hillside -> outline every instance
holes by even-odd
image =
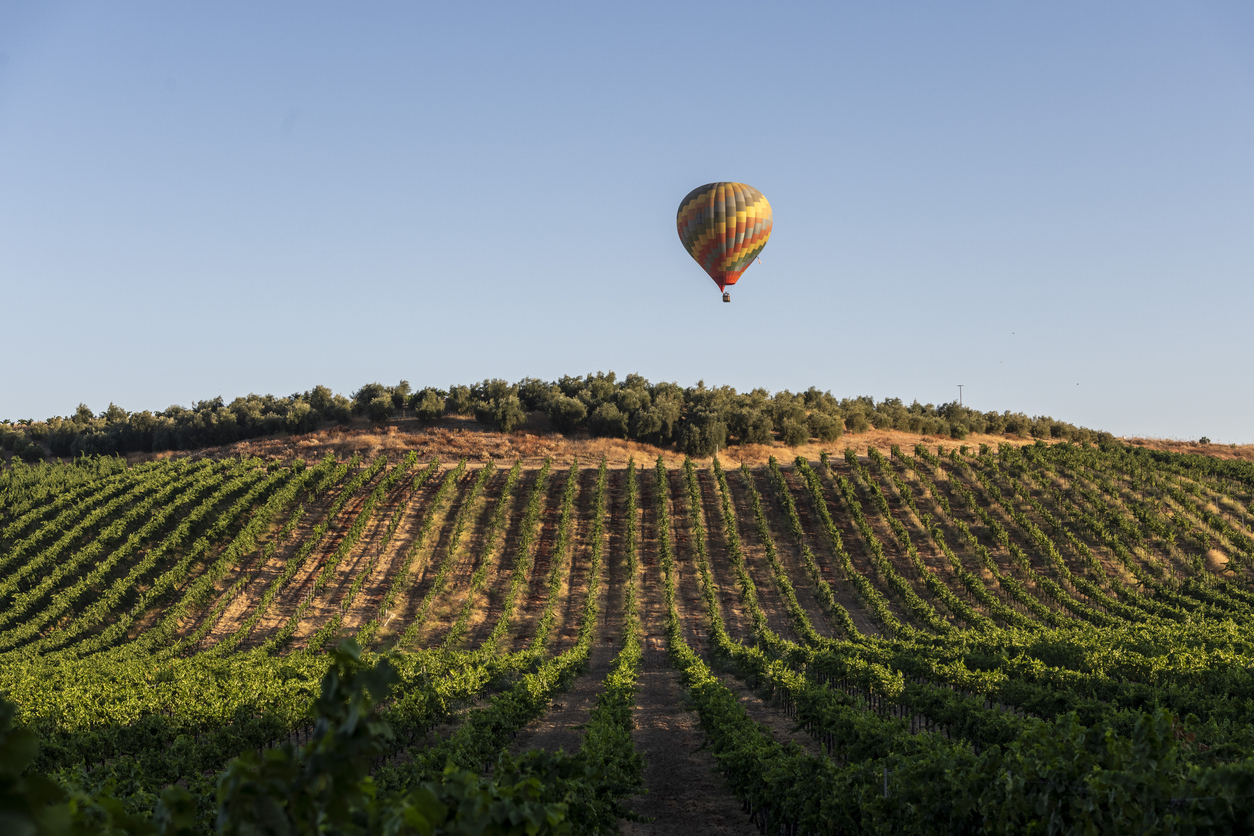
[[[673,448],[619,438],[596,437],[581,431],[569,436],[542,425],[504,433],[469,418],[452,416],[428,426],[410,418],[377,422],[360,419],[308,433],[276,435],[191,451],[126,454],[127,461],[132,464],[180,456],[236,457],[259,456],[269,461],[290,462],[298,457],[313,461],[329,454],[341,460],[354,456],[400,455],[413,450],[422,458],[466,458],[477,462],[493,460],[500,464],[521,459],[526,467],[536,467],[547,457],[566,464],[577,458],[585,462],[599,461],[604,456],[613,467],[625,466],[629,458],[653,460],[660,456],[671,466],[681,464],[686,456]],[[790,458],[799,455],[816,458],[823,452],[850,447],[863,453],[871,446],[886,448],[894,444],[938,443],[975,448],[981,444],[1021,446],[1035,442],[1035,438],[971,433],[960,443],[942,436],[869,428],[860,434],[845,434],[836,442],[811,441],[791,447],[776,441],[765,444],[733,444],[719,451],[720,456],[735,463],[765,464],[771,456]]]
[[[1109,444],[1113,436],[1046,416],[994,411],[982,412],[959,403],[906,405],[900,398],[839,397],[813,387],[798,393],[760,389],[739,393],[734,387],[651,382],[633,373],[621,379],[612,371],[547,381],[527,377],[515,383],[495,379],[443,389],[427,387],[414,391],[406,380],[392,386],[369,382],[347,397],[322,386],[285,396],[250,394],[227,402],[221,396],[159,411],[129,411],[113,403],[97,414],[81,403],[73,414],[42,419],[0,420],[0,448],[28,462],[53,457],[192,451],[281,434],[299,435],[368,421],[375,426],[466,428],[469,417],[481,427],[502,432],[629,440],[703,459],[730,446],[785,444],[796,447],[813,440],[833,444],[846,433],[861,434],[872,428],[963,440],[970,434]]]
[[[540,432],[495,433],[458,418],[425,428],[403,421],[244,441],[191,455],[160,453],[0,470],[0,687],[16,705],[17,721],[45,743],[34,769],[49,773],[86,763],[85,794],[125,769],[128,780],[111,791],[145,816],[164,787],[185,786],[204,828],[213,820],[215,776],[238,754],[290,741],[316,749],[309,704],[336,644],[351,637],[372,655],[387,650],[399,682],[381,710],[397,736],[378,739],[360,774],[372,773],[386,805],[426,781],[437,794],[452,792],[442,769],[451,761],[484,793],[551,768],[569,776],[534,800],[586,825],[635,832],[744,832],[781,822],[807,832],[934,829],[1024,831],[1046,811],[1075,829],[1110,821],[1246,821],[1254,809],[1241,787],[1254,777],[1254,741],[1248,729],[1250,604],[1254,602],[1254,471],[1241,462],[1126,448],[946,439],[872,429],[827,445],[737,445],[701,461],[634,442]],[[1101,799],[1077,808],[1042,786],[1103,787]],[[646,828],[623,820],[617,803],[657,820]],[[1106,734],[1119,745],[1095,751],[1083,741]],[[575,760],[542,760],[561,747]],[[1009,770],[1021,783],[992,781]]]

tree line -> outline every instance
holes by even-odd
[[[729,386],[709,387],[702,381],[686,388],[672,382],[652,382],[634,373],[621,379],[612,371],[547,381],[529,377],[514,383],[492,378],[468,385],[414,389],[406,380],[390,386],[376,382],[365,384],[347,398],[322,385],[287,396],[249,394],[227,403],[220,397],[158,411],[129,412],[114,404],[98,414],[82,403],[72,415],[39,420],[0,421],[0,446],[26,461],[91,454],[193,450],[283,433],[304,433],[362,418],[378,423],[405,417],[429,425],[450,416],[472,416],[480,423],[503,432],[514,432],[537,413],[544,414],[557,432],[634,440],[704,458],[729,445],[782,443],[794,447],[811,441],[834,442],[845,433],[861,434],[873,427],[962,439],[972,432],[1096,443],[1114,441],[1111,435],[1045,416],[1030,417],[1022,412],[981,412],[954,402],[937,405],[865,396],[839,399],[814,387],[799,393],[758,388],[742,393]]]

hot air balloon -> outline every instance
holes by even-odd
[[[772,228],[772,214],[769,202],[757,189],[742,183],[730,182],[716,182],[701,186],[688,194],[681,203],[677,215],[677,227],[681,242],[688,252],[724,292],[722,301],[730,303],[730,295],[725,288],[736,283],[742,274],[762,250],[770,236]]]

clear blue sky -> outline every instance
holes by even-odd
[[[803,389],[941,403],[964,389],[968,406],[1048,415],[1117,433],[1254,442],[1254,6],[1240,2],[735,4],[90,3],[0,4],[0,310],[5,358],[0,367],[0,418],[45,417],[115,402],[131,411],[251,392],[286,394],[323,383],[344,394],[371,380],[431,385],[608,370],[676,381]],[[772,201],[776,227],[762,258],[735,287],[731,306],[679,245],[673,218],[681,197],[714,179],[749,182]]]

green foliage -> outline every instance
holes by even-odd
[[[475,410],[476,420],[499,431],[507,433],[512,432],[526,420],[526,413],[518,397],[513,394],[498,398],[495,397],[486,401],[476,401]]]
[[[587,417],[587,408],[582,401],[564,394],[556,394],[548,403],[548,414],[555,428],[562,433],[569,434],[582,427]]]
[[[469,415],[474,413],[474,401],[469,386],[454,385],[449,387],[446,403],[446,412],[454,415]]]
[[[384,393],[376,396],[365,405],[362,411],[371,421],[378,422],[383,422],[391,418],[395,410],[394,401],[390,395]]]
[[[770,403],[769,407],[774,425],[782,430],[783,425],[788,422],[799,423],[805,423],[807,414],[804,397],[799,395],[794,395],[786,390],[784,390],[775,394]]]
[[[426,388],[416,393],[410,400],[410,405],[419,421],[425,424],[433,423],[443,417],[446,408],[445,397],[441,391],[433,388]]]
[[[840,419],[823,412],[816,411],[810,413],[807,419],[809,428],[809,434],[820,441],[825,442],[833,442],[839,439],[843,432],[843,423]]]
[[[606,402],[601,404],[588,418],[588,426],[593,435],[620,438],[626,438],[628,433],[628,417],[613,403]]]
[[[517,396],[517,386],[500,379],[487,379],[471,386],[470,396],[472,401],[480,401],[503,400],[512,396]]]
[[[807,443],[811,437],[808,423],[804,420],[797,420],[789,418],[784,420],[780,426],[780,440],[787,446],[796,447]]]
[[[288,432],[294,434],[311,432],[317,427],[319,415],[308,403],[302,401],[295,404],[286,416],[285,423]]]
[[[411,386],[407,380],[401,380],[398,384],[390,389],[389,394],[392,400],[394,409],[398,410],[403,409],[406,405],[412,390]]]
[[[773,439],[772,434],[774,428],[769,413],[765,410],[756,408],[752,406],[742,406],[732,411],[728,419],[728,429],[730,434],[738,444],[770,444]]]
[[[845,425],[849,432],[855,434],[865,433],[870,427],[870,422],[866,415],[862,412],[853,412],[845,417]]]
[[[727,426],[717,411],[703,411],[689,414],[681,432],[679,448],[686,455],[696,458],[706,458],[712,456],[719,449],[725,448],[727,443]]]
[[[354,414],[367,414],[371,405],[376,399],[385,398],[391,403],[391,398],[386,387],[382,383],[375,382],[364,385],[352,394],[353,410]]]
[[[658,397],[652,403],[631,414],[629,422],[630,426],[630,437],[642,441],[659,445],[668,445],[674,442],[677,429],[680,424],[683,408],[682,401],[672,397]]]
[[[609,764],[595,764],[566,755],[532,752],[515,761],[504,754],[490,779],[450,764],[437,776],[399,791],[381,793],[370,775],[372,759],[386,751],[394,731],[376,709],[399,679],[386,657],[368,666],[354,643],[346,641],[334,653],[312,708],[315,721],[310,741],[301,747],[290,741],[260,753],[248,752],[232,760],[217,781],[215,831],[226,836],[261,834],[458,834],[571,834],[573,820],[581,824],[578,832],[604,832],[615,823],[617,788],[604,783]],[[6,834],[37,836],[57,834],[123,834],[174,836],[199,832],[195,805],[188,791],[177,785],[167,788],[159,798],[124,786],[135,779],[120,765],[64,777],[70,791],[29,770],[40,746],[32,732],[12,729],[14,705],[0,699],[0,826]]]
[[[513,429],[519,424],[510,398],[516,398],[521,412],[544,411],[559,432],[570,434],[584,428],[596,435],[631,439],[663,447],[674,445],[691,454],[715,449],[719,422],[725,427],[717,444],[769,444],[787,422],[807,425],[810,436],[831,443],[844,431],[863,434],[870,426],[962,438],[970,432],[1111,444],[1114,436],[1079,427],[1045,416],[1029,417],[1022,413],[982,413],[957,403],[905,405],[899,398],[836,398],[813,387],[800,394],[756,389],[742,393],[728,386],[708,387],[703,381],[687,389],[671,382],[652,383],[635,373],[620,380],[612,371],[562,377],[553,383],[527,377],[515,384],[495,378],[444,390],[428,386],[415,392],[405,379],[390,387],[374,381],[357,389],[350,400],[323,386],[285,397],[249,395],[227,403],[220,397],[199,401],[190,408],[174,405],[163,411],[128,413],[113,403],[97,417],[83,403],[71,416],[5,424],[0,431],[0,447],[22,454],[33,442],[56,457],[198,449],[281,432],[306,434],[329,422],[342,424],[357,416],[378,422],[394,418],[397,410],[413,409],[416,420],[427,425],[448,414],[475,415],[492,427]],[[24,455],[35,461],[38,452],[31,450]]]
[[[876,450],[731,474],[685,462],[686,495],[660,456],[647,493],[653,513],[638,514],[634,466],[611,476],[603,461],[593,489],[576,462],[550,490],[547,464],[531,481],[518,463],[506,478],[447,469],[434,494],[420,487],[440,471],[435,461],[415,477],[412,453],[400,465],[323,462],[310,467],[175,457],[135,467],[104,457],[0,468],[0,682],[21,708],[0,712],[0,832],[205,833],[221,812],[223,832],[355,833],[613,832],[642,774],[631,732],[640,651],[635,594],[665,608],[667,649],[725,780],[759,827],[771,832],[1248,833],[1254,820],[1250,573],[1254,565],[1248,510],[1254,491],[1254,464],[1205,457],[1073,444],[958,448],[933,442],[888,457]],[[233,654],[256,620],[206,651],[198,644],[256,566],[267,566],[308,509],[318,510],[247,618],[259,617],[297,571],[314,580],[301,612],[342,566],[352,566],[343,613],[404,519],[415,520],[395,574],[358,635],[369,641],[419,570],[428,589],[397,644],[407,649],[431,608],[465,600],[450,636],[460,637],[501,549],[511,551],[509,586],[492,604],[503,613],[480,648],[399,651],[382,664],[347,647],[327,657],[340,623],[332,616],[302,649],[278,656],[281,641]],[[506,754],[517,731],[540,715],[587,664],[590,643],[603,637],[597,608],[603,558],[609,553],[624,597],[622,643],[576,755]],[[737,677],[817,742],[820,754],[781,742],[745,712],[727,677]],[[531,648],[500,654],[515,603],[526,589],[544,602]],[[711,415],[767,400],[698,386],[692,396]],[[588,568],[576,642],[560,626],[579,605],[562,594],[577,559]],[[738,593],[742,636],[730,635],[720,607]],[[809,609],[789,565],[799,557],[819,608]],[[732,574],[714,578],[706,521]],[[1203,563],[1209,547],[1230,557],[1224,575]],[[757,596],[769,585],[783,606],[768,616]],[[428,565],[423,543],[438,530],[441,554]],[[675,608],[680,566],[694,596]],[[450,599],[454,569],[477,567]],[[521,524],[511,489],[529,484]],[[646,390],[614,388],[616,409]],[[347,559],[374,530],[376,551]],[[550,569],[532,572],[541,536]],[[907,420],[958,422],[907,408]],[[453,734],[427,736],[435,725],[451,721]],[[645,562],[635,553],[641,532],[649,545]],[[390,665],[395,682],[370,685]],[[158,621],[127,641],[149,613]],[[428,506],[411,515],[416,493]]]
[[[27,463],[33,463],[45,460],[45,453],[42,447],[37,444],[32,442],[25,445],[16,451],[20,459]]]
[[[261,758],[250,752],[232,761],[219,779],[217,792],[219,832],[231,836],[264,832],[315,833],[328,830],[339,832],[365,832],[373,794],[369,774],[370,759],[384,751],[384,744],[391,736],[391,729],[374,709],[398,678],[386,659],[369,669],[362,665],[356,645],[346,642],[336,650],[314,706],[317,718],[312,740],[300,749],[290,742],[266,751]]]
[[[58,803],[64,801],[64,791],[46,777],[28,772],[38,753],[39,745],[36,736],[31,731],[12,728],[16,707],[0,695],[0,832],[22,836],[65,833],[69,831],[70,813],[67,807]]]
[[[557,390],[556,384],[547,383],[539,379],[527,377],[522,379],[517,385],[517,394],[524,408],[529,411],[541,410],[545,408],[549,400]]]

